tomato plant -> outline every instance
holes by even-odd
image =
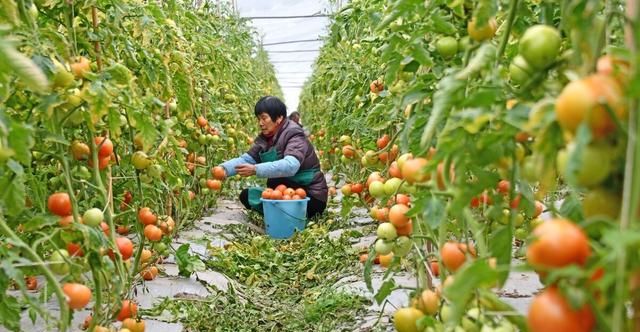
[[[251,28],[237,17],[207,4],[117,2],[12,1],[3,3],[0,15],[0,58],[3,64],[0,69],[0,238],[3,249],[0,254],[7,267],[17,266],[0,274],[0,298],[9,308],[0,319],[0,324],[12,330],[20,330],[20,310],[27,307],[30,313],[43,314],[42,301],[6,292],[11,280],[24,280],[23,275],[44,276],[47,300],[52,293],[59,305],[58,331],[69,330],[70,310],[84,307],[88,288],[93,304],[91,328],[108,330],[123,298],[130,298],[132,289],[140,280],[142,253],[152,247],[144,235],[156,241],[194,223],[219,197],[237,186],[213,183],[211,192],[206,183],[208,170],[222,160],[247,149],[252,136],[253,112],[245,111],[255,104],[256,95],[282,95],[266,53],[254,38]],[[130,233],[133,240],[117,235]],[[152,246],[159,248],[166,243],[158,242]],[[62,282],[54,274],[64,275]],[[67,304],[67,295],[75,295]]]
[[[364,205],[379,224],[372,248],[389,267],[388,275],[410,271],[418,282],[411,292],[413,299],[433,288],[432,277],[447,279],[441,293],[446,303],[436,318],[420,320],[431,328],[527,329],[522,317],[484,315],[481,310],[510,309],[484,290],[503,285],[520,253],[527,252],[528,269],[537,270],[547,283],[562,290],[557,297],[594,312],[595,322],[575,329],[623,329],[633,323],[624,315],[623,302],[630,303],[631,293],[623,290],[631,270],[640,266],[633,239],[624,240],[619,231],[638,232],[637,210],[640,197],[637,143],[629,139],[637,130],[637,100],[629,83],[637,77],[637,54],[629,48],[637,44],[636,21],[622,18],[623,2],[612,13],[604,2],[575,0],[562,4],[532,1],[510,1],[502,4],[356,0],[343,7],[335,16],[310,80],[304,85],[300,105],[315,137],[314,144],[322,152],[322,165],[344,180],[341,216],[348,218],[350,206]],[[619,263],[615,278],[598,282],[598,293],[617,294],[625,300],[614,303],[598,300],[585,284],[593,270],[613,262]],[[365,264],[365,281],[380,305],[395,286],[389,277],[378,289],[373,289],[369,259]],[[401,258],[389,244],[405,235],[414,245]],[[394,321],[397,331],[415,328],[404,317],[412,308],[400,308]],[[393,197],[400,193],[411,197],[400,214],[393,205]],[[361,196],[352,195],[352,184],[367,180]],[[393,145],[399,146],[394,159],[390,154]],[[529,315],[543,323],[537,310]],[[467,321],[471,311],[478,326]],[[412,232],[402,229],[408,219]],[[571,9],[589,7],[589,13]],[[387,134],[390,142],[377,143]]]

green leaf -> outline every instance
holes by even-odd
[[[568,159],[565,172],[566,181],[571,184],[576,184],[577,180],[576,176],[583,166],[583,157],[585,149],[589,144],[591,140],[591,131],[587,123],[583,122],[578,127],[574,141],[573,140],[574,145],[567,157]]]
[[[391,278],[384,281],[384,282],[374,297],[377,303],[380,304],[389,296],[394,289],[395,285],[395,282],[393,278]]]
[[[56,224],[57,224],[57,218],[55,218],[51,216],[37,215],[27,222],[23,224],[24,228],[26,232],[38,230],[48,226],[52,226]]]
[[[14,73],[22,82],[29,89],[39,93],[45,93],[49,91],[49,83],[47,78],[41,68],[37,66],[34,62],[18,51],[6,41],[0,40],[0,60],[2,64],[0,68],[0,72],[7,70]]]
[[[497,262],[501,267],[505,265],[509,266],[511,262],[512,238],[512,231],[510,226],[504,226],[494,232],[489,243],[489,248],[491,255],[497,259]],[[509,269],[499,271],[499,284],[502,286],[507,279],[509,274]]]
[[[420,101],[424,99],[430,95],[430,91],[428,91],[423,83],[418,83],[413,86],[410,90],[403,94],[401,108],[403,109],[407,106],[415,103]]]
[[[376,28],[376,30],[381,30],[385,28],[392,22],[402,15],[403,11],[398,10],[394,9],[391,13],[384,17],[384,19],[380,22]]]
[[[21,23],[19,17],[18,6],[14,0],[0,0],[0,8],[3,10],[0,10],[0,15],[4,16],[10,23],[17,27]]]
[[[444,17],[442,11],[437,11],[435,14],[430,16],[430,17],[434,32],[436,32],[445,35],[454,35],[456,32],[456,27],[451,22],[451,16]]]
[[[462,105],[464,107],[488,107],[496,104],[496,100],[501,100],[503,97],[503,90],[496,88],[481,88],[469,95],[464,101]]]
[[[473,76],[479,72],[487,66],[494,63],[494,61],[497,55],[497,50],[495,46],[489,43],[486,43],[481,46],[465,68],[458,72],[455,76],[458,79],[463,80]]]
[[[449,323],[453,326],[459,322],[469,301],[473,298],[477,289],[491,286],[497,280],[498,276],[497,271],[490,267],[485,259],[479,259],[469,264],[464,265],[461,269],[457,271],[453,284],[444,289],[444,295],[450,302],[452,310],[452,314]]]
[[[496,0],[479,0],[478,4],[475,9],[474,16],[476,19],[476,26],[479,28],[483,27],[487,25],[490,18],[495,16],[497,12],[498,8],[498,4]]]
[[[343,197],[341,201],[342,205],[340,212],[341,217],[343,218],[347,218],[347,217],[350,213],[354,205],[354,201],[353,200],[349,198]]]
[[[368,254],[368,258],[365,264],[364,269],[364,278],[365,284],[370,292],[373,292],[372,279],[372,274],[373,262],[375,258],[376,254],[374,246],[371,246]]]
[[[424,207],[423,213],[424,219],[429,227],[432,229],[437,229],[445,218],[446,210],[444,203],[435,196],[431,196],[427,201]]]
[[[584,219],[582,210],[582,206],[579,197],[575,193],[571,193],[571,194],[565,197],[561,206],[558,212],[562,216],[568,219],[575,221],[579,221]]]
[[[10,216],[15,216],[24,210],[26,191],[24,181],[24,176],[22,175],[8,174],[1,178],[0,179],[0,188],[3,188],[2,193],[3,200],[2,202],[6,210],[6,213]]]
[[[180,246],[176,251],[176,262],[178,266],[179,270],[179,275],[186,277],[190,277],[194,272],[203,270],[206,268],[205,265],[200,258],[194,255],[189,254],[190,244],[186,243]]]
[[[10,130],[8,139],[10,147],[16,151],[15,159],[26,165],[30,164],[31,160],[31,150],[35,144],[34,134],[34,130],[30,125],[18,122],[12,122]]]
[[[412,54],[413,56],[422,66],[429,67],[433,66],[433,61],[429,53],[424,46],[425,45],[421,42],[414,42],[412,45]]]
[[[9,280],[23,281],[21,272],[13,267],[10,260],[4,259],[2,266],[2,270],[0,270],[0,325],[4,326],[12,331],[21,331],[20,322],[20,305],[15,297],[14,297],[6,293],[9,286]],[[18,276],[18,279],[13,277]]]

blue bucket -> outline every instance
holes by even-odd
[[[299,200],[275,200],[261,199],[263,207],[264,217],[266,229],[266,233],[271,237],[277,239],[288,239],[297,231],[301,231],[305,229],[306,225],[306,219],[307,205],[309,197]]]

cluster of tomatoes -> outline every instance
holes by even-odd
[[[305,190],[301,188],[294,189],[287,186],[283,184],[281,184],[274,189],[270,188],[266,188],[262,193],[261,198],[269,200],[299,200],[304,199],[308,196]]]
[[[112,141],[108,138],[104,137],[95,137],[94,142],[97,149],[98,159],[98,168],[101,170],[107,167],[110,163],[110,162],[116,158],[113,152],[114,148]],[[79,161],[86,160],[89,166],[93,167],[94,162],[92,156],[90,147],[85,142],[75,141],[71,145],[71,152],[74,158]]]
[[[50,270],[59,275],[68,275],[70,271],[68,260],[80,260],[84,255],[82,243],[68,242],[65,249],[55,250],[48,258]],[[47,204],[50,212],[61,217],[59,224],[68,232],[73,232],[76,228],[72,213],[72,204],[69,195],[63,192],[58,192],[49,196]],[[67,282],[62,285],[62,290],[67,298],[67,303],[71,309],[78,310],[85,308],[89,303],[92,297],[92,290],[82,283],[74,282]],[[138,215],[141,223],[145,224],[145,236],[152,241],[160,240],[164,230],[167,234],[173,231],[175,223],[169,218],[161,223],[161,227],[156,226],[157,218],[148,208],[142,208]],[[110,237],[110,229],[104,221],[104,215],[101,209],[93,208],[86,211],[78,220],[82,224],[89,227],[100,227],[105,237]],[[128,325],[137,326],[144,323],[134,319],[137,312],[137,305],[129,300],[123,300],[117,316],[118,320],[123,321],[123,326]],[[141,275],[146,280],[151,280],[157,275],[158,271],[157,267],[151,265],[152,254],[151,250],[143,249],[141,260]],[[124,262],[128,262],[134,253],[134,244],[128,237],[118,236],[115,240],[115,245]],[[30,277],[26,279],[31,289],[37,287],[37,282],[35,278]],[[113,249],[101,250],[106,255],[115,260]],[[84,324],[88,327],[90,323],[91,315]]]

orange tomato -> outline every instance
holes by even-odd
[[[551,287],[536,296],[531,303],[527,320],[529,328],[531,332],[563,332],[567,331],[578,332],[585,332],[592,331],[595,324],[595,318],[590,308],[586,305],[579,309],[573,309],[556,287]]]
[[[91,298],[92,293],[90,289],[86,286],[82,284],[74,283],[65,283],[62,288],[63,291],[67,298],[67,303],[71,309],[81,309],[85,307],[89,302]]]
[[[555,219],[542,223],[533,230],[534,239],[527,249],[527,261],[533,266],[537,268],[558,268],[573,264],[584,265],[591,253],[588,237],[580,227],[571,221],[564,219]]]

